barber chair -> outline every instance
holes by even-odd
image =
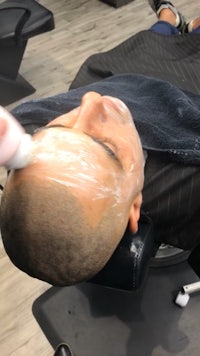
[[[28,40],[33,37],[54,29],[54,18],[52,12],[48,10],[43,6],[34,0],[6,0],[0,4],[0,85],[0,104],[4,106],[16,101],[35,92],[36,89],[32,86],[19,74],[19,70],[27,44]]]
[[[198,353],[199,344],[198,338],[194,339],[195,329],[198,336],[199,322],[198,315],[194,316],[194,309],[199,308],[200,296],[192,299],[187,308],[179,308],[173,303],[178,290],[184,283],[195,282],[199,280],[197,276],[187,263],[189,252],[166,246],[160,246],[155,243],[152,223],[147,217],[142,215],[137,234],[132,234],[127,230],[111,258],[103,269],[93,278],[89,281],[75,286],[60,288],[52,287],[33,302],[33,314],[45,335],[55,350],[54,356],[102,356],[115,355],[119,356],[150,355],[153,351],[160,356],[176,352],[176,356]],[[161,345],[165,349],[162,354]]]

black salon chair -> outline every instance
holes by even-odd
[[[159,246],[154,242],[153,233],[153,226],[150,219],[142,215],[140,219],[138,231],[136,234],[132,234],[127,227],[127,229],[120,243],[104,268],[93,278],[87,282],[112,288],[130,291],[136,291],[142,286],[146,279],[151,259],[155,254]],[[61,344],[56,347],[56,350],[53,356],[72,356],[72,352],[67,344]]]
[[[36,1],[34,0],[7,0],[0,4],[0,85],[0,104],[5,106],[28,95],[32,94],[35,90],[23,77],[18,74],[19,70],[27,43],[30,38],[54,29],[54,18],[52,12],[47,9]]]
[[[68,356],[72,355],[75,348],[76,336],[80,345],[81,335],[91,335],[94,327],[94,339],[97,340],[96,332],[102,328],[101,317],[107,325],[112,325],[112,331],[116,332],[116,342],[118,346],[121,344],[125,345],[129,332],[128,326],[130,321],[138,327],[137,322],[142,322],[140,312],[141,305],[140,302],[143,298],[147,300],[149,304],[158,299],[157,292],[152,275],[152,269],[155,270],[155,279],[159,278],[158,287],[162,296],[163,285],[167,288],[169,281],[173,284],[171,276],[161,272],[166,268],[159,268],[172,266],[175,282],[177,283],[176,271],[182,271],[182,263],[186,263],[189,252],[169,247],[169,249],[156,243],[154,239],[154,231],[152,222],[146,215],[142,215],[140,219],[137,233],[133,234],[127,229],[121,241],[115,251],[106,265],[99,273],[86,283],[75,286],[63,288],[52,287],[35,301],[33,305],[33,313],[43,331],[55,350],[54,356]],[[123,334],[125,332],[120,322],[118,325],[118,320],[126,320],[127,316],[127,309],[130,313],[130,320],[127,324],[127,336]],[[90,348],[88,344],[84,346],[87,351],[79,349],[79,355],[85,355]],[[112,310],[119,312],[120,317],[115,318],[112,322]],[[110,354],[111,345],[104,344],[103,349],[109,348],[106,354]],[[167,300],[170,315],[174,313],[173,308]],[[91,308],[88,312],[88,303],[95,305],[94,310]],[[150,287],[146,285],[149,279],[149,271],[151,270],[150,277],[151,275]],[[187,272],[183,267],[183,272],[184,278],[188,278]],[[122,328],[122,338],[120,343],[119,337],[120,333],[120,328]],[[164,281],[160,288],[159,285],[160,281]],[[97,341],[91,340],[91,345]],[[64,343],[69,342],[70,347]],[[111,312],[111,317],[107,310],[107,309]],[[180,268],[176,267],[180,264]],[[131,317],[132,313],[135,317]]]

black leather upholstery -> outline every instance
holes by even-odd
[[[72,352],[71,352],[69,347],[67,346],[69,345],[63,344],[59,345],[56,349],[55,354],[54,352],[54,356],[72,356]]]
[[[127,227],[127,229],[120,243],[111,258],[105,266],[95,277],[90,280],[90,282],[100,284],[109,287],[120,289],[133,291],[141,287],[142,283],[145,281],[150,261],[157,248],[154,242],[153,235],[153,227],[151,221],[144,216],[142,216],[139,223],[138,233],[132,234]]]
[[[48,10],[40,4],[34,0],[8,0],[0,4],[0,43],[4,43],[6,45],[12,44],[14,42],[24,41],[32,37],[51,30],[54,28],[54,21],[53,14]]]
[[[132,1],[134,0],[101,0],[101,1],[110,5],[116,8],[118,8],[131,2]]]
[[[54,18],[52,12],[47,9],[36,1],[34,0],[7,0],[0,4],[0,70],[0,105],[7,105],[28,95],[32,94],[35,90],[27,81],[18,74],[19,70],[28,39],[35,36],[51,30],[54,28]]]
[[[188,259],[188,262],[189,264],[193,269],[198,276],[199,278],[200,276],[200,245],[199,245],[195,247],[192,251]]]

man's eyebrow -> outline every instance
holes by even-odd
[[[109,157],[110,157],[122,168],[121,162],[120,162],[118,158],[112,150],[102,141],[91,136],[86,133],[83,133],[91,139],[96,143],[102,147]],[[39,131],[45,130],[51,128],[61,128],[70,129],[70,128],[64,125],[60,124],[52,124],[50,125],[41,127],[41,128],[36,129],[34,133],[41,132]]]
[[[35,134],[41,131],[51,128],[61,127],[65,128],[65,126],[61,124],[51,124],[53,125],[46,126],[42,126],[38,128],[37,127],[34,131],[34,135]]]
[[[123,167],[121,165],[121,163],[118,158],[112,150],[101,140],[99,140],[88,135],[92,140],[101,146],[108,155],[116,161],[116,163],[117,163],[121,166],[119,167]]]

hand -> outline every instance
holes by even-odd
[[[6,120],[2,118],[0,118],[0,139],[3,138],[3,137],[5,134],[6,133],[8,124]]]

